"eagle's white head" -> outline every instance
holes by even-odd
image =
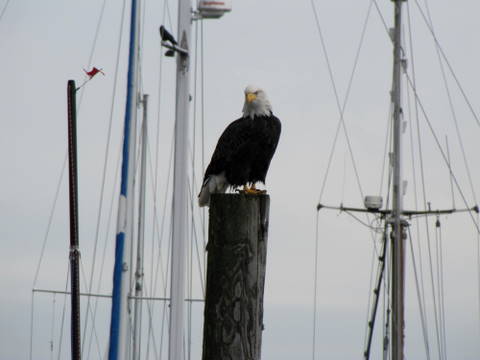
[[[256,116],[267,116],[271,115],[272,108],[267,96],[264,90],[252,85],[248,85],[244,91],[245,95],[245,101],[242,112],[243,112],[243,117],[249,117],[252,119]]]

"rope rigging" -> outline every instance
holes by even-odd
[[[331,85],[333,90],[339,115],[339,120],[334,138],[334,140],[330,154],[325,176],[322,185],[318,203],[320,203],[325,189],[326,182],[328,175],[340,129],[342,127],[348,147],[358,187],[362,198],[363,198],[363,192],[350,140],[344,120],[344,114],[348,100],[354,77],[357,67],[369,19],[373,0],[369,4],[368,10],[363,25],[359,44],[356,53],[353,66],[343,104],[340,103],[340,98],[337,89],[336,83],[334,78],[333,71],[329,58],[328,53],[323,35],[317,8],[314,0],[311,0],[311,4],[323,52],[327,66]]]
[[[6,1],[1,11],[0,12],[0,21],[1,21],[5,13],[10,2],[10,0],[6,0]]]
[[[93,251],[89,282],[88,283],[88,292],[91,293],[93,286],[96,260],[99,237],[101,218],[103,207],[104,196],[108,165],[113,120],[113,116],[115,103],[119,71],[120,54],[125,17],[126,0],[123,1],[123,2],[120,20],[119,36],[117,45],[116,58],[112,91],[107,138],[104,153],[104,160],[98,208]],[[96,29],[93,48],[95,49],[100,29],[100,25],[102,21],[106,4],[106,0],[103,0],[102,7]],[[88,316],[86,316],[84,323],[82,346],[82,353],[85,353],[86,336],[88,327]],[[87,315],[90,310],[90,297],[87,298]],[[95,308],[93,320],[95,318],[98,299],[95,299]],[[90,64],[94,55],[94,50],[91,51],[89,62]],[[89,349],[88,353],[90,353],[90,345]]]
[[[422,250],[419,240],[418,244],[420,280],[420,286],[416,283],[417,287],[417,291],[422,327],[422,332],[427,359],[428,360],[430,359],[429,335],[426,316],[423,309],[426,309],[423,265],[422,258]],[[414,208],[419,210],[418,199],[418,190],[416,170],[415,144],[413,130],[413,123],[409,128],[409,136],[411,152],[411,160],[413,184]],[[413,81],[414,85],[416,81],[415,71],[415,67],[412,30],[412,24],[409,4],[407,1],[407,18],[409,51],[411,55],[411,68]],[[419,118],[418,103],[414,101],[414,117],[412,116],[411,94],[409,86],[406,90],[407,95],[408,116],[411,124],[414,118],[416,123],[417,134],[419,134]],[[409,229],[409,234],[414,270],[416,273],[416,266],[411,239],[410,228]],[[417,237],[420,240],[420,225],[419,221],[415,221]],[[418,137],[419,148],[421,149],[421,138]],[[422,152],[419,153],[421,163],[423,161]]]
[[[378,306],[380,299],[380,291],[383,281],[384,274],[386,261],[386,256],[388,244],[387,237],[387,225],[385,222],[384,229],[382,245],[382,252],[378,259],[377,279],[374,290],[373,289],[374,299],[373,306],[371,312],[370,320],[368,322],[368,336],[365,347],[364,356],[366,360],[370,360],[370,354],[373,335],[376,317]]]
[[[456,74],[437,38],[433,29],[426,17],[425,14],[417,0],[415,0],[415,4],[416,4],[421,15],[426,25],[432,36],[434,41],[444,60],[461,93],[468,107],[478,126],[480,127],[480,119],[473,107]]]
[[[325,173],[320,192],[318,204],[320,203],[324,192],[339,134],[342,126],[347,142],[350,156],[353,166],[357,183],[363,198],[363,193],[356,164],[344,119],[344,113],[346,108],[360,56],[372,7],[374,0],[370,1],[362,28],[359,44],[356,51],[353,66],[351,71],[343,104],[340,104],[340,101],[325,43],[315,2],[311,0],[311,5],[313,12],[317,30],[319,35],[323,52],[328,69],[330,82],[333,89],[339,114],[339,120],[336,129]],[[314,268],[314,284],[313,307],[313,319],[312,358],[315,359],[316,355],[316,331],[317,327],[316,323],[317,315],[317,296],[318,264],[319,234],[318,232],[319,218],[318,208],[317,207],[316,218],[315,243]],[[373,233],[371,238],[375,239]],[[367,214],[367,221],[369,219]]]
[[[403,72],[408,84],[406,88],[408,96],[409,110],[412,108],[410,104],[410,94],[413,93],[417,133],[417,140],[420,174],[423,196],[424,210],[431,211],[427,198],[423,153],[422,148],[422,136],[420,130],[420,114],[422,115],[428,126],[449,173],[453,209],[456,210],[455,201],[454,185],[467,208],[476,230],[477,238],[480,238],[479,222],[475,220],[472,211],[478,212],[477,206],[470,208],[456,175],[452,169],[448,139],[445,148],[441,146],[435,131],[422,103],[419,98],[415,81],[415,68],[413,58],[413,47],[410,12],[408,16],[408,22],[410,53],[412,57],[412,76],[408,73],[405,66]],[[427,238],[430,280],[434,305],[435,329],[439,358],[443,360],[447,360],[447,336],[445,316],[445,286],[443,273],[444,269],[442,232],[439,222],[436,223],[434,248],[431,244],[430,231],[426,213],[418,217],[425,217],[425,223]],[[430,346],[428,338],[428,330],[423,279],[421,248],[419,244],[420,257],[418,265],[413,256],[413,242],[409,233],[412,256],[414,263],[418,301],[421,314],[422,330],[427,359],[430,359]],[[452,116],[455,121],[457,137],[459,141],[471,190],[476,204],[476,197],[473,185],[471,173],[466,156],[455,111],[453,107],[452,95],[448,86],[444,68],[442,76],[443,77]],[[412,166],[414,185],[415,209],[418,209],[417,186],[417,176],[414,146],[413,126],[410,126],[410,135]],[[343,116],[342,110],[340,110],[340,121],[335,135],[332,149],[329,155],[326,173],[321,189],[320,196],[321,201],[330,168]],[[443,61],[448,62],[434,34],[430,19],[429,28],[435,40],[439,62]],[[315,342],[316,312],[317,261],[315,257],[314,310],[314,342]],[[314,1],[312,5],[323,48],[325,53],[325,46]],[[387,25],[376,1],[372,0],[379,14],[387,33],[389,32]],[[347,213],[365,226],[371,226],[356,217],[341,205],[339,209]],[[333,77],[328,56],[325,54],[331,82]],[[476,120],[478,120],[462,88],[462,94],[467,102]],[[317,213],[316,236],[316,253],[318,245],[318,215]],[[382,193],[385,164],[385,160],[380,185],[380,193]],[[419,222],[417,220],[416,225],[418,237],[420,236]],[[371,328],[372,317],[368,323],[369,331],[374,332]],[[480,256],[478,254],[478,271],[480,275]],[[390,355],[387,350],[383,353],[386,360]],[[338,106],[338,99],[335,84],[333,86]],[[373,308],[377,307],[378,297],[374,301]],[[388,334],[388,315],[385,326]],[[319,204],[317,210],[326,206]],[[480,308],[480,286],[479,288],[479,310]],[[375,296],[378,288],[377,286],[374,291]],[[480,243],[477,250],[480,254]],[[369,346],[365,353],[369,354]],[[315,343],[313,350],[315,358]],[[406,54],[405,48],[402,54]],[[388,128],[386,134],[390,134]],[[384,342],[388,342],[387,336]],[[407,215],[411,218],[416,216]],[[436,272],[432,271],[435,266]],[[387,314],[391,310],[387,309]],[[457,77],[453,74],[456,81]]]

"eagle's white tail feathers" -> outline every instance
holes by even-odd
[[[207,178],[204,182],[202,188],[198,197],[199,206],[201,207],[205,206],[209,206],[210,202],[210,195],[214,193],[224,193],[228,187],[228,184],[225,177],[224,173],[217,175],[212,175]]]

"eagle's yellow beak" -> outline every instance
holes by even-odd
[[[256,99],[257,97],[257,95],[253,93],[248,93],[246,96],[246,100],[249,104],[250,103]]]

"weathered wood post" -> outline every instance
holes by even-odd
[[[269,207],[270,199],[268,195],[214,194],[211,199],[210,206],[207,277],[204,321],[203,360],[259,360],[261,356],[261,342],[263,326],[263,300],[266,264]]]

